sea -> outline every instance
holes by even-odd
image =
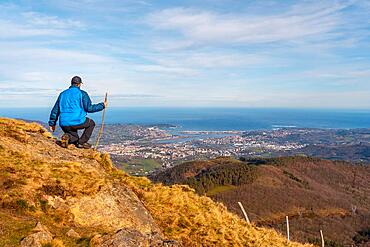
[[[267,130],[278,128],[314,128],[339,129],[370,128],[370,109],[359,110],[345,109],[299,109],[277,108],[192,108],[152,107],[112,107],[106,109],[105,123],[110,124],[128,124],[151,125],[167,124],[175,126],[184,131],[230,131]],[[47,122],[50,114],[50,109],[46,108],[0,108],[0,116],[5,117],[18,118],[43,122]],[[98,123],[101,123],[101,112],[88,115]]]

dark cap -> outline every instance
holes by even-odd
[[[71,84],[81,84],[82,83],[82,79],[78,76],[74,76],[71,80]]]

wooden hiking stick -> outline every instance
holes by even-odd
[[[94,150],[97,150],[98,145],[102,134],[103,132],[104,126],[104,122],[105,116],[106,106],[103,110],[102,117],[101,127],[100,127],[97,138],[94,148]],[[107,98],[108,94],[106,91],[104,102],[107,102]]]

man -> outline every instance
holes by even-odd
[[[62,147],[68,148],[68,144],[74,144],[79,148],[89,149],[92,145],[88,143],[96,123],[91,119],[86,117],[88,113],[92,113],[102,111],[107,105],[107,101],[97,104],[92,104],[91,100],[87,93],[80,89],[82,82],[81,78],[77,76],[74,76],[71,81],[71,86],[60,94],[51,112],[49,122],[50,129],[53,133],[56,128],[56,123],[59,117],[59,124],[64,132],[61,143]],[[78,131],[82,129],[84,130],[83,134],[79,138]]]

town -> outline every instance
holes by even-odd
[[[359,145],[368,147],[370,132],[369,130],[337,130],[315,129],[283,128],[277,128],[270,130],[244,131],[182,131],[172,126],[162,125],[157,126],[129,125],[123,125],[118,124],[107,126],[104,138],[102,140],[102,144],[99,148],[103,151],[111,154],[114,160],[127,162],[131,160],[142,160],[149,159],[154,160],[160,164],[160,169],[165,169],[181,162],[191,160],[213,158],[221,156],[246,157],[271,157],[285,155],[294,155],[298,154],[307,155],[318,156],[319,150],[326,149],[326,153],[330,155],[330,148],[336,148],[335,155],[341,154],[337,149],[341,148],[347,152]],[[367,161],[368,156],[365,152],[361,157],[353,157],[348,154],[348,160],[363,161]],[[337,158],[335,156],[323,158]],[[346,160],[346,157],[338,158]],[[326,138],[317,138],[320,136]],[[146,171],[144,175],[150,172]]]

